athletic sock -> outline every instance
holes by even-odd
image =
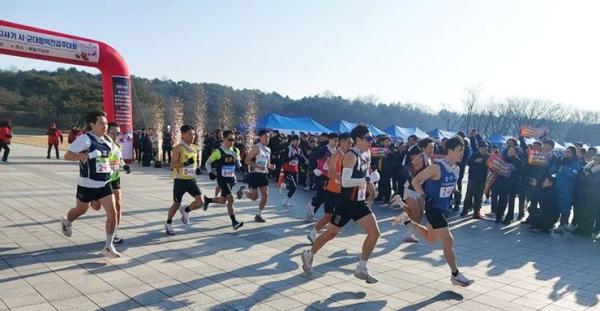
[[[230,215],[230,218],[232,222],[233,223],[237,222],[236,219],[235,215]]]
[[[358,267],[365,270],[367,269],[367,262],[368,261],[364,260],[361,259],[358,264]]]
[[[184,209],[185,212],[189,213],[190,211],[190,206],[186,206]]]
[[[261,216],[262,212],[262,211],[259,207],[257,214],[255,215],[260,216]]]
[[[213,201],[213,199],[211,198],[205,197],[205,201],[209,203],[212,203]]]
[[[114,231],[113,233],[107,233],[106,236],[106,243],[105,248],[111,248],[113,244],[113,240],[115,235]]]
[[[452,272],[452,274],[455,278],[457,276],[459,272],[458,269],[454,272]]]
[[[166,223],[168,224],[172,224],[172,219],[168,219]]]

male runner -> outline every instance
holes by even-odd
[[[447,262],[451,269],[451,283],[465,287],[471,285],[473,280],[467,278],[458,270],[454,250],[454,239],[449,229],[447,220],[445,215],[450,207],[450,198],[455,188],[459,178],[459,167],[455,164],[462,160],[464,144],[463,139],[457,136],[450,139],[446,142],[446,148],[447,154],[445,158],[431,165],[413,178],[412,183],[416,192],[426,202],[425,209],[425,214],[429,223],[427,227],[411,220],[406,212],[401,213],[394,221],[395,224],[402,223],[409,226],[419,234],[427,241],[431,243],[438,241],[442,241],[443,245],[443,251]]]
[[[245,193],[250,200],[255,201],[258,199],[258,192],[260,192],[260,199],[258,211],[255,217],[255,221],[263,223],[266,221],[262,217],[262,212],[264,209],[268,200],[269,170],[273,168],[271,161],[271,150],[267,145],[269,144],[270,134],[266,129],[263,129],[258,132],[259,138],[259,142],[252,147],[245,158],[245,162],[248,166],[250,173],[248,177],[248,182],[250,191],[246,191],[245,186],[242,186],[237,192],[237,199],[241,199]]]
[[[119,244],[123,242],[123,239],[118,236],[118,229],[120,225],[122,213],[121,206],[121,197],[120,168],[123,168],[128,175],[131,171],[130,168],[123,160],[121,147],[117,142],[121,134],[119,125],[115,122],[108,123],[108,129],[107,133],[113,143],[109,157],[109,161],[112,171],[111,179],[110,180],[115,200],[116,215],[117,225],[114,232],[114,236],[113,240],[114,244]],[[96,210],[100,210],[101,206],[100,201],[93,201],[90,206]]]
[[[109,159],[111,153],[112,141],[106,135],[108,124],[105,113],[101,111],[92,111],[86,117],[86,123],[89,131],[75,140],[70,146],[65,155],[65,161],[79,161],[80,175],[78,182],[76,198],[76,207],[72,208],[60,221],[62,234],[70,238],[72,234],[72,223],[82,215],[86,213],[92,201],[99,201],[104,208],[107,216],[105,229],[106,233],[106,243],[101,254],[110,258],[117,258],[122,255],[114,248],[114,237],[117,224],[115,203],[110,181],[112,172]]]
[[[198,147],[192,143],[196,134],[194,128],[190,125],[183,125],[180,129],[182,141],[173,148],[173,152],[170,167],[173,171],[172,175],[174,180],[173,193],[173,202],[168,212],[168,216],[165,225],[165,231],[167,235],[173,235],[175,232],[172,226],[172,220],[178,209],[181,215],[181,221],[186,225],[190,223],[189,214],[192,210],[196,210],[202,206],[206,211],[201,192],[197,184],[196,175],[200,172],[197,170],[198,160]],[[194,197],[194,201],[188,206],[181,205],[182,199],[185,192]]]
[[[219,148],[215,150],[207,160],[206,167],[211,180],[217,179],[217,183],[221,190],[221,196],[210,198],[204,196],[204,205],[206,209],[210,203],[227,204],[228,213],[231,219],[233,229],[236,230],[243,226],[243,222],[237,221],[234,212],[233,204],[235,199],[232,193],[232,190],[236,182],[236,168],[241,167],[239,150],[233,146],[235,141],[235,136],[233,132],[229,130],[224,130],[223,135],[224,139]],[[216,173],[212,171],[214,162]]]
[[[308,233],[307,237],[312,245],[317,236],[318,232],[326,226],[331,220],[334,208],[341,194],[341,185],[342,167],[344,156],[350,149],[352,146],[352,140],[349,133],[344,133],[339,136],[339,147],[329,159],[328,168],[328,178],[326,186],[327,193],[326,194],[326,200],[323,207],[325,208],[323,217],[316,223],[312,230]]]
[[[339,134],[335,132],[327,134],[328,143],[316,149],[311,155],[309,161],[309,172],[313,172],[316,190],[316,194],[308,203],[306,209],[306,221],[311,222],[316,221],[314,216],[320,206],[325,202],[327,191],[325,187],[327,183],[328,160],[336,150],[339,139]]]
[[[318,250],[335,237],[350,220],[357,222],[367,233],[363,244],[361,258],[354,272],[354,276],[371,284],[376,283],[377,279],[368,272],[367,262],[378,240],[380,233],[375,216],[365,202],[367,191],[367,186],[370,182],[369,177],[369,148],[373,138],[367,126],[359,125],[350,132],[351,137],[355,143],[354,147],[344,155],[341,182],[342,186],[341,195],[337,205],[334,209],[330,225],[325,232],[317,237],[311,249],[303,252],[301,256],[303,270],[308,273],[312,272],[312,265],[314,256]]]
[[[282,164],[280,176],[280,191],[283,195],[284,186],[288,191],[282,205],[286,207],[292,207],[291,199],[297,189],[299,168],[299,163],[302,155],[299,146],[300,140],[297,135],[291,135],[288,146],[282,155]]]

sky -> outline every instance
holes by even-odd
[[[443,107],[460,112],[467,89],[476,90],[483,100],[499,100],[513,96],[552,100],[577,109],[600,111],[598,89],[598,76],[600,72],[600,17],[600,1],[510,0],[485,0],[353,1],[347,0],[309,1],[278,0],[182,1],[42,1],[21,0],[2,3],[0,19],[94,39],[108,43],[121,53],[133,74],[140,77],[226,84],[236,88],[258,89],[298,98],[328,91],[349,99],[359,96],[374,96],[382,102],[404,102],[419,103],[435,110]],[[0,55],[0,69],[51,70],[68,65]]]

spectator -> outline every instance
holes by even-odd
[[[76,140],[76,138],[82,135],[82,131],[76,126],[73,126],[70,131],[68,137],[68,143],[71,144]]]
[[[167,163],[171,163],[172,151],[174,139],[174,135],[172,130],[171,129],[169,124],[163,135],[162,150],[162,162]],[[166,162],[166,159],[168,159],[168,162]]]
[[[556,189],[554,183],[554,178],[547,176],[541,184],[541,187],[536,189],[535,197],[539,198],[540,209],[534,209],[528,218],[530,227],[528,228],[535,232],[542,232],[549,233],[558,219],[559,215],[556,200]]]
[[[468,182],[463,209],[460,216],[466,216],[473,207],[473,219],[481,219],[480,208],[481,210],[484,189],[488,170],[486,165],[489,155],[488,144],[479,137],[479,141],[476,136],[471,136],[470,142],[472,146],[472,149],[477,150],[468,160],[469,170]]]
[[[521,176],[521,171],[522,163],[517,154],[517,147],[513,146],[509,146],[505,155],[503,155],[503,160],[508,164],[512,164],[515,170],[511,172],[509,176],[500,175],[499,173],[492,191],[497,197],[496,222],[502,222],[506,225],[511,223],[514,218],[515,201]],[[503,222],[504,213],[507,207],[508,205],[508,211]]]
[[[4,150],[3,157],[2,155],[1,162],[6,163],[7,163],[8,158],[10,151],[9,144],[10,146],[11,139],[13,135],[12,132],[12,127],[11,122],[10,120],[7,120],[0,122],[0,151]]]
[[[563,157],[551,171],[552,173],[556,173],[556,194],[560,217],[560,224],[556,231],[560,232],[568,227],[570,214],[573,203],[573,195],[575,188],[576,182],[580,169],[580,162],[576,155],[576,148],[572,146],[566,149]]]
[[[58,148],[60,143],[63,143],[63,136],[61,131],[57,128],[55,123],[51,123],[51,124],[47,131],[46,135],[48,136],[48,140],[47,159],[50,159],[50,156],[52,147],[54,147],[56,156],[56,159],[59,159],[59,148]]]

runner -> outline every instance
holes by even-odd
[[[197,184],[196,175],[200,173],[197,169],[198,162],[198,147],[192,143],[196,134],[195,129],[190,125],[184,125],[180,127],[181,137],[181,142],[173,148],[173,152],[170,167],[173,171],[172,175],[174,180],[173,189],[173,202],[168,212],[168,216],[165,225],[165,231],[167,235],[173,235],[175,232],[172,226],[172,219],[179,209],[181,216],[181,221],[186,225],[190,223],[189,217],[190,212],[202,207],[205,212],[207,208],[203,201],[201,192]],[[195,199],[188,207],[181,204],[184,193],[188,193]]]
[[[465,287],[472,284],[473,280],[467,278],[458,270],[454,251],[454,239],[449,229],[447,220],[445,214],[450,207],[450,198],[456,186],[459,176],[459,167],[455,164],[462,160],[464,143],[461,137],[453,137],[447,141],[446,146],[447,154],[445,159],[441,160],[430,166],[413,178],[412,184],[419,195],[426,203],[425,210],[425,214],[429,223],[427,227],[411,220],[406,212],[402,213],[392,222],[396,224],[401,223],[410,227],[417,232],[426,240],[431,243],[438,241],[443,242],[443,251],[447,262],[451,269],[451,283]]]
[[[292,135],[288,146],[282,155],[282,166],[279,180],[280,190],[283,193],[284,188],[288,190],[287,194],[283,202],[283,206],[288,207],[292,207],[291,199],[297,189],[298,181],[299,165],[302,155],[299,146],[300,140],[297,135]]]
[[[323,207],[325,208],[323,217],[316,223],[312,230],[308,233],[307,237],[313,245],[318,233],[322,229],[331,221],[331,217],[333,213],[334,207],[339,199],[341,191],[341,185],[342,167],[344,156],[350,149],[352,146],[352,140],[349,133],[344,133],[339,136],[339,147],[329,159],[328,167],[330,168],[328,171],[328,180],[326,186],[327,193],[326,194],[326,200]]]
[[[207,208],[210,203],[227,204],[228,213],[231,219],[233,229],[236,230],[243,226],[243,222],[237,221],[235,216],[233,207],[234,201],[232,190],[236,182],[236,177],[235,172],[237,168],[241,167],[239,150],[233,146],[235,140],[235,136],[233,132],[229,130],[224,130],[223,135],[224,139],[219,148],[215,150],[207,160],[206,167],[211,180],[216,179],[222,196],[210,198],[204,196],[204,207]],[[213,172],[212,163],[216,164],[215,169],[217,173]]]
[[[258,192],[260,192],[261,199],[259,203],[258,213],[255,216],[255,221],[263,223],[266,221],[262,217],[262,212],[266,205],[268,199],[269,173],[269,169],[273,169],[273,165],[271,163],[271,150],[267,145],[269,144],[270,134],[266,129],[263,129],[258,132],[259,138],[259,143],[255,144],[248,153],[245,159],[245,162],[248,166],[250,173],[248,176],[249,192],[244,185],[237,192],[237,199],[241,199],[245,193],[251,201],[256,201],[258,198]]]
[[[121,134],[119,125],[115,122],[108,123],[108,129],[107,133],[113,143],[109,157],[109,161],[112,172],[110,181],[115,199],[116,216],[117,224],[114,233],[113,244],[119,244],[123,242],[122,238],[118,236],[118,229],[120,225],[122,213],[121,210],[121,197],[120,174],[119,170],[122,168],[128,175],[131,171],[130,168],[123,160],[121,147],[117,142]],[[91,202],[91,207],[97,211],[101,209],[101,204],[98,200]]]
[[[62,233],[68,237],[72,237],[72,223],[86,213],[92,201],[99,201],[106,211],[106,242],[101,255],[111,258],[117,258],[122,256],[114,247],[113,243],[117,224],[115,202],[110,181],[112,173],[109,158],[113,142],[106,135],[108,124],[105,113],[101,111],[95,111],[87,114],[86,121],[89,131],[75,140],[65,155],[65,161],[79,161],[80,175],[78,182],[76,198],[76,207],[72,208],[60,221]]]
[[[368,169],[369,165],[368,159],[370,158],[369,149],[373,138],[367,126],[359,125],[351,131],[351,137],[355,143],[354,147],[344,155],[341,182],[342,186],[340,199],[333,212],[331,224],[324,233],[318,236],[310,250],[305,250],[301,255],[303,270],[308,273],[312,272],[312,266],[314,255],[329,241],[333,239],[350,220],[357,222],[367,233],[362,248],[361,259],[353,272],[354,276],[371,284],[376,283],[377,279],[368,272],[367,262],[378,240],[380,233],[375,216],[365,202],[367,186],[370,182]]]
[[[311,154],[309,161],[309,172],[313,173],[316,190],[316,194],[307,205],[306,210],[306,222],[313,222],[317,220],[313,217],[321,205],[325,202],[327,193],[326,187],[327,181],[328,161],[331,156],[336,150],[339,139],[339,133],[333,132],[325,136],[328,138],[328,143],[320,147]]]

